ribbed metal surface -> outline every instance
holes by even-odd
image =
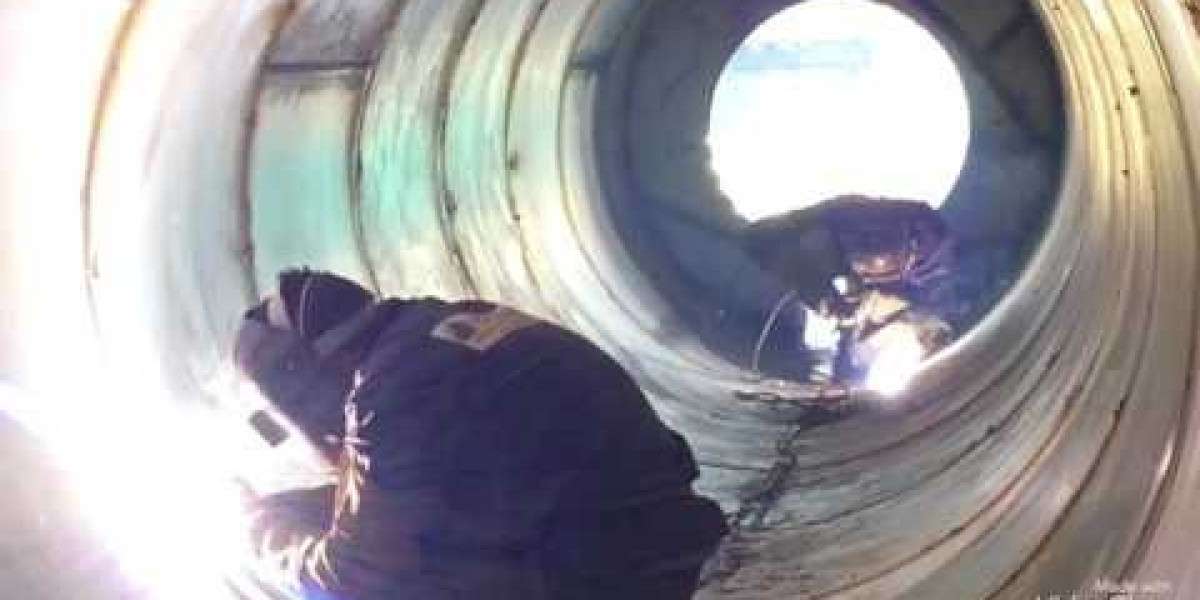
[[[315,65],[296,49],[284,69],[259,69],[289,45],[270,43],[280,31],[301,30],[285,3],[216,1],[197,6],[147,0],[139,4],[101,120],[86,197],[94,306],[112,366],[157,379],[184,399],[210,402],[228,381],[224,357],[240,311],[279,266],[300,261],[351,272],[389,293],[487,297],[517,304],[594,336],[636,373],[665,417],[688,434],[706,467],[702,487],[729,505],[770,463],[775,439],[787,426],[776,413],[734,401],[731,392],[746,375],[707,351],[622,246],[611,215],[614,168],[596,143],[607,77],[600,58],[621,54],[645,4],[634,0],[414,0],[396,5],[377,56],[359,44],[314,44],[314,48],[351,48],[353,60],[378,56],[374,64]],[[728,598],[1026,598],[1091,589],[1098,577],[1167,580],[1178,598],[1195,598],[1197,564],[1182,551],[1197,534],[1193,499],[1200,466],[1194,435],[1174,442],[1198,417],[1186,410],[1195,334],[1197,83],[1195,32],[1182,5],[1164,0],[1035,1],[1058,51],[1068,98],[1070,145],[1060,201],[1044,243],[1014,290],[981,326],[942,357],[904,400],[810,434],[773,529],[762,534],[745,569],[703,595]],[[31,268],[3,275],[22,315],[20,328],[3,332],[11,348],[28,345],[60,315],[32,308],[48,289],[82,289],[82,264],[40,282]],[[46,349],[8,370],[33,388],[54,388]],[[58,191],[46,207],[62,206],[58,235],[79,236],[78,199]],[[26,206],[7,186],[3,214],[15,226],[40,222]],[[26,236],[24,248],[53,247]],[[69,170],[80,182],[85,159]],[[1168,495],[1156,505],[1165,474]],[[87,309],[77,298],[67,313]],[[0,139],[7,156],[15,141]]]

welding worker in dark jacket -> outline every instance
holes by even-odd
[[[685,600],[694,594],[699,572],[725,533],[724,517],[716,505],[691,491],[698,470],[686,441],[661,422],[629,375],[605,353],[575,334],[512,309],[483,302],[448,303],[433,299],[380,301],[353,282],[325,273],[291,270],[281,275],[279,293],[248,312],[236,344],[236,362],[280,413],[337,462],[338,485],[276,494],[259,501],[255,529],[265,561],[308,595],[339,600],[543,600]]]
[[[752,223],[740,235],[744,248],[762,267],[794,291],[801,304],[814,313],[845,322],[844,328],[866,336],[901,318],[912,322],[920,331],[929,353],[946,344],[968,309],[956,289],[954,239],[937,210],[922,202],[893,198],[847,195],[832,198],[816,205]],[[847,372],[857,368],[839,368],[838,379],[856,376]],[[845,342],[862,341],[843,335]]]

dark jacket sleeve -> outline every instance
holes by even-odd
[[[607,355],[580,337],[548,324],[529,324],[486,306],[432,310],[422,304],[394,323],[376,345],[357,401],[364,417],[359,436],[350,435],[343,459],[342,491],[322,499],[332,510],[320,515],[309,503],[321,504],[317,496],[272,502],[274,538],[292,553],[278,564],[298,582],[334,592],[353,591],[352,598],[535,598],[522,574],[551,529],[560,532],[557,540],[581,558],[614,564],[614,553],[628,554],[629,547],[654,541],[638,523],[660,523],[681,512],[672,499],[688,501],[696,466],[684,441],[661,422],[630,377]],[[652,553],[631,563],[635,569],[694,549],[656,546]],[[642,509],[600,525],[600,515],[649,505],[662,508],[652,515]],[[702,514],[709,537],[720,534],[720,511]],[[621,534],[613,538],[589,535],[597,526],[615,530]],[[696,519],[679,525],[690,531],[698,527]],[[362,454],[346,461],[351,450]]]
[[[300,591],[318,590],[357,600],[385,598],[399,590],[397,582],[409,582],[412,594],[435,600],[443,597],[431,590],[420,588],[419,536],[417,522],[428,510],[422,507],[427,497],[418,493],[400,495],[384,493],[367,484],[356,451],[348,449],[343,454],[338,485],[285,492],[266,497],[259,502],[253,518],[252,534],[258,550],[259,564],[268,576],[286,587]]]
[[[262,570],[270,577],[290,587],[301,588],[314,586],[326,588],[333,579],[328,563],[328,549],[332,524],[332,513],[336,489],[333,485],[319,488],[288,491],[264,497],[254,507],[251,532]]]

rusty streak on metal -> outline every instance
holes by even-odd
[[[468,42],[471,34],[482,13],[482,0],[474,0],[472,14],[465,27],[457,32],[450,45],[449,58],[438,83],[437,125],[433,147],[438,149],[434,166],[436,180],[435,184],[438,222],[447,246],[456,264],[467,290],[477,298],[480,293],[480,288],[474,277],[455,230],[454,223],[456,209],[456,201],[448,187],[446,179],[446,145],[450,97],[463,50]]]
[[[98,309],[95,294],[94,282],[100,275],[97,251],[94,247],[92,191],[99,155],[100,142],[112,99],[121,73],[121,60],[127,48],[145,0],[130,0],[118,29],[117,38],[110,51],[104,75],[100,87],[89,136],[85,171],[81,189],[81,232],[84,269],[84,286],[92,324],[98,323]]]
[[[520,244],[522,262],[530,281],[535,289],[542,289],[531,255],[531,250],[526,239],[525,228],[518,205],[517,197],[512,185],[512,174],[521,168],[521,156],[510,149],[506,163],[507,169],[505,180],[505,194],[509,215],[517,231],[517,239]],[[512,122],[513,102],[521,71],[520,67],[526,60],[529,46],[532,36],[546,9],[549,0],[542,0],[527,28],[522,32],[515,56],[515,63],[510,73],[505,113],[505,148],[508,148],[508,140],[509,126]]]
[[[376,294],[383,294],[382,286],[368,247],[363,213],[362,176],[363,176],[361,143],[366,120],[368,103],[375,90],[377,72],[376,68],[382,48],[385,44],[388,36],[393,30],[403,10],[402,4],[397,3],[388,15],[388,24],[384,29],[369,65],[365,70],[362,88],[354,112],[354,123],[350,130],[351,139],[348,147],[353,154],[348,160],[351,170],[349,181],[350,185],[351,219],[357,252],[360,257],[369,285]]]

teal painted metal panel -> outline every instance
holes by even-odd
[[[480,1],[414,0],[406,5],[392,30],[390,42],[376,67],[374,81],[363,119],[361,157],[363,167],[362,194],[362,218],[366,249],[382,289],[389,294],[412,295],[430,294],[451,298],[475,297],[475,292],[449,229],[449,219],[453,209],[445,189],[443,148],[445,96],[457,63],[457,55],[479,12]]]
[[[333,271],[369,284],[371,279],[359,253],[355,218],[357,202],[353,182],[352,145],[355,139],[356,115],[365,74],[359,70],[276,73],[267,76],[259,103],[257,125],[252,145],[250,191],[252,228],[255,250],[255,277],[260,289],[273,290],[276,275],[281,269],[305,266]]]

